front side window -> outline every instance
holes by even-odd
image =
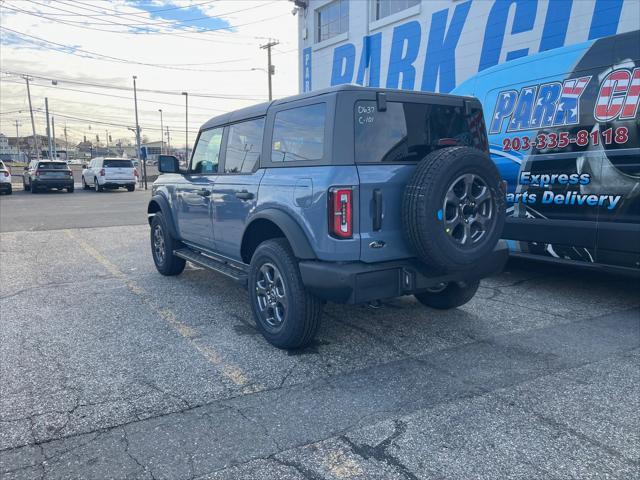
[[[387,102],[387,111],[377,111],[376,101],[357,101],[355,107],[354,115],[355,133],[355,158],[358,163],[393,162],[410,162],[419,161],[432,151],[442,147],[459,145],[475,147],[482,150],[486,148],[486,134],[481,110],[474,110],[469,117],[462,107],[416,103]]]
[[[317,26],[316,41],[321,42],[340,34],[347,32],[348,28],[349,10],[348,0],[334,0],[334,1],[320,8],[316,12],[316,24]]]
[[[218,169],[220,147],[222,139],[223,128],[217,128],[208,130],[201,133],[191,160],[190,169],[190,173],[205,174],[217,173]]]
[[[323,158],[324,150],[324,131],[326,112],[326,103],[321,103],[277,112],[275,116],[272,144],[271,162],[308,161],[319,160]]]
[[[373,8],[373,19],[378,20],[420,4],[420,0],[375,0],[372,2]]]
[[[226,150],[224,172],[227,173],[249,173],[253,171],[255,167],[259,162],[262,145],[264,122],[264,118],[260,118],[231,125],[228,131],[228,137]]]

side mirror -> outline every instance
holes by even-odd
[[[87,169],[88,167],[88,165],[87,164],[83,164],[82,167],[83,169]]]
[[[158,168],[159,172],[164,173],[179,173],[180,169],[179,168],[179,161],[175,156],[171,155],[158,155]]]
[[[23,169],[25,170],[23,171],[28,171],[29,169],[28,165],[27,167],[26,165]]]

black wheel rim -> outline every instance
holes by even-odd
[[[154,254],[156,261],[160,264],[164,264],[166,253],[164,236],[162,228],[160,225],[155,225],[153,232],[153,244]]]
[[[493,228],[496,219],[493,194],[485,181],[479,175],[468,173],[458,177],[452,182],[447,190],[443,204],[442,217],[446,233],[453,243],[462,247],[474,247],[486,237]]]
[[[280,328],[285,320],[288,308],[288,301],[286,287],[282,276],[278,268],[272,263],[267,262],[261,266],[256,277],[255,287],[257,303],[259,314],[264,324],[272,329],[276,330]]]

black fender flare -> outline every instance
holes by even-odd
[[[252,216],[244,231],[242,243],[244,243],[246,232],[255,221],[261,219],[267,220],[273,223],[283,232],[291,247],[295,256],[300,259],[316,259],[316,255],[308,239],[301,226],[288,214],[281,210],[273,208],[267,208]]]
[[[171,208],[168,201],[165,196],[160,194],[155,194],[157,195],[152,196],[149,202],[147,210],[149,224],[151,224],[152,218],[157,210],[155,210],[152,206],[154,203],[158,205],[159,209],[163,214],[165,218],[169,232],[174,239],[179,238]]]

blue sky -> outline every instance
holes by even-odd
[[[223,29],[230,27],[230,23],[227,20],[208,16],[212,14],[210,8],[205,12],[198,5],[189,7],[159,12],[154,14],[153,11],[163,10],[177,5],[173,2],[166,2],[165,6],[159,6],[157,2],[146,0],[134,1],[128,2],[134,7],[150,13],[152,18],[160,21],[164,20],[168,20],[176,22],[186,22],[175,25],[175,28],[195,28],[204,30]],[[207,7],[212,4],[206,4]],[[199,18],[207,16],[207,18]],[[199,19],[201,20],[191,20],[193,19]],[[213,14],[215,16],[215,9]]]

